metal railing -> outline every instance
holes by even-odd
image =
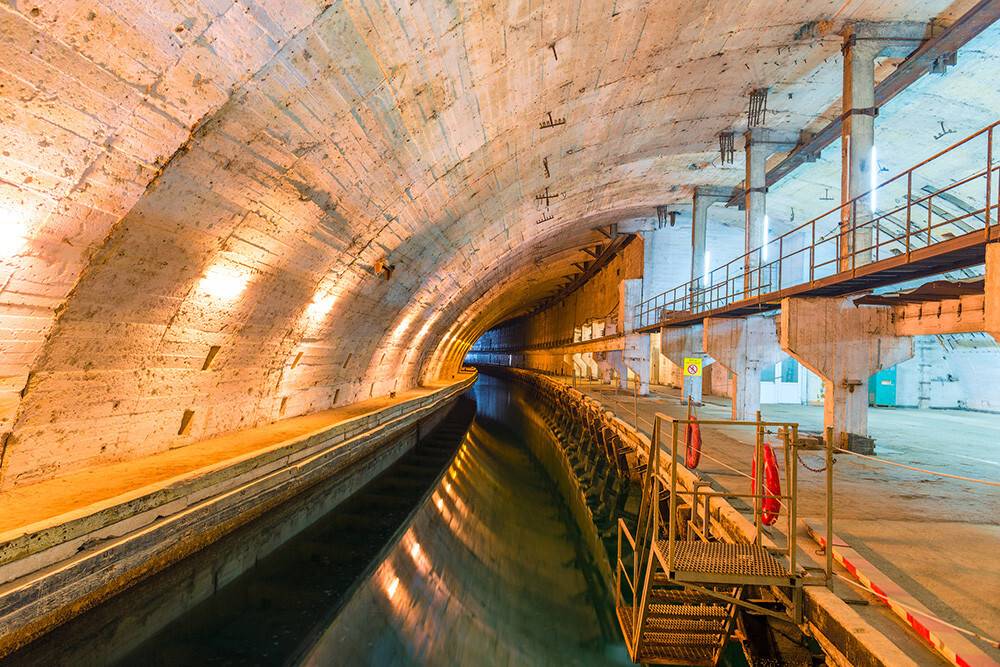
[[[799,582],[787,595],[775,590],[777,597],[787,605],[791,619],[800,620],[802,614],[801,583],[832,585],[832,559],[827,556],[824,577],[805,579],[797,562],[798,467],[799,463],[798,424],[767,422],[757,417],[757,421],[734,421],[678,419],[656,412],[643,479],[643,493],[634,535],[624,520],[619,519],[616,576],[616,606],[630,614],[633,636],[627,638],[630,649],[637,656],[641,650],[648,606],[647,600],[652,574],[660,569],[674,583],[675,551],[679,540],[710,542],[721,538],[713,528],[713,519],[718,526],[720,517],[712,516],[712,500],[741,499],[751,505],[754,513],[754,545],[762,547],[764,531],[765,499],[779,499],[785,520],[785,546],[767,545],[767,552],[783,558],[788,580]],[[754,472],[754,491],[747,493],[716,491],[705,480],[695,480],[690,488],[679,482],[678,474],[683,462],[680,446],[688,424],[755,429]],[[782,493],[771,495],[765,487],[764,448],[771,436],[776,436],[783,453]],[[826,482],[827,540],[832,534],[832,447],[828,445]],[[726,595],[715,593],[718,599],[765,614],[781,617],[778,613],[741,599],[738,594]],[[683,502],[686,509],[687,535],[681,537],[678,507]],[[667,544],[666,554],[658,554],[655,545],[665,539]],[[661,452],[665,436],[668,440],[668,459],[663,461]],[[677,580],[681,585],[704,591],[701,587]],[[669,510],[660,506],[666,496]],[[669,513],[663,521],[660,512]]]
[[[961,236],[980,233],[984,243],[1000,236],[998,225],[998,168],[993,165],[994,134],[1000,120],[883,183],[710,272],[640,304],[633,319],[636,330],[690,315],[712,311],[746,301],[764,301],[786,289],[798,287],[840,274],[853,276],[859,268],[902,256],[908,263],[913,253]],[[933,185],[944,177],[953,182],[941,187]]]

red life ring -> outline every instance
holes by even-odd
[[[687,423],[685,443],[686,445],[686,451],[685,464],[689,469],[693,469],[697,467],[700,461],[701,445],[701,441],[700,426],[696,423]]]
[[[764,443],[763,457],[764,469],[764,486],[765,492],[762,517],[763,524],[769,526],[775,523],[781,508],[781,501],[777,496],[781,495],[780,478],[776,457],[770,444]],[[756,493],[756,455],[752,463],[751,480],[751,493]]]

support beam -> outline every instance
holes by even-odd
[[[868,393],[867,384],[870,377],[880,371],[891,367],[913,357],[913,338],[896,336],[890,309],[877,306],[856,306],[849,298],[816,297],[812,298],[787,298],[782,301],[781,348],[824,380],[824,426],[834,430],[834,444],[862,453],[874,451],[874,444],[867,436]]]
[[[986,270],[984,316],[985,330],[1000,343],[1000,242],[995,242],[987,245],[986,250]]]
[[[958,50],[1000,19],[1000,3],[995,0],[982,0],[939,34],[934,35],[909,54],[903,54],[906,58],[875,88],[875,106],[881,107],[926,74],[937,70],[940,63],[954,56]],[[798,144],[794,151],[769,171],[767,175],[767,184],[773,185],[803,164],[814,161],[822,150],[841,137],[842,117],[838,117],[819,131]],[[729,200],[729,205],[737,205],[744,195],[743,188],[737,188]]]
[[[733,420],[754,420],[760,408],[761,378],[763,371],[779,362],[784,355],[779,343],[776,322],[773,317],[759,316],[751,316],[743,318],[707,318],[703,324],[703,349],[733,374],[732,415]]]

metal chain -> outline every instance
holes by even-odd
[[[821,468],[816,469],[811,467],[802,460],[801,454],[797,454],[797,457],[800,464],[808,470],[816,473],[820,472],[824,472],[826,469],[826,464]]]

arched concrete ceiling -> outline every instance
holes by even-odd
[[[0,171],[0,222],[3,226],[2,361],[4,485],[22,483],[105,459],[139,455],[187,441],[412,386],[430,369],[451,372],[438,362],[456,339],[466,345],[485,328],[527,310],[569,274],[602,225],[631,218],[687,196],[693,184],[736,184],[744,167],[718,164],[717,133],[743,126],[748,89],[770,87],[769,126],[799,129],[814,126],[840,95],[839,31],[847,21],[950,21],[972,6],[971,0],[900,3],[894,0],[645,2],[314,0],[9,0],[0,6],[0,84],[4,147]],[[383,257],[397,269],[384,281],[374,268]],[[193,411],[189,432],[177,434],[183,410]],[[547,209],[535,199],[546,188],[558,195]],[[202,369],[212,345],[220,348],[209,369]],[[542,129],[549,114],[566,122]]]

